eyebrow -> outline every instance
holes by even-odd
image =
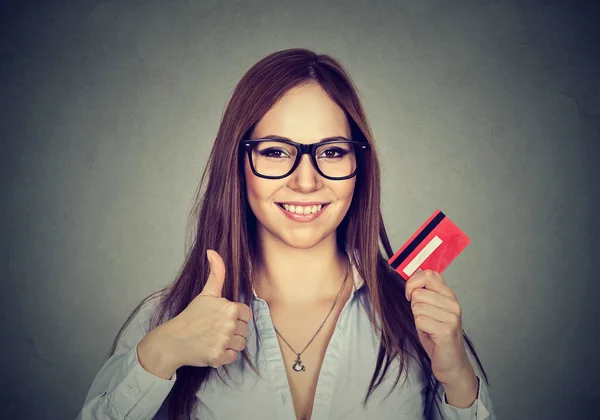
[[[268,135],[266,136],[259,137],[262,139],[281,140],[294,141],[291,139],[283,136],[275,135]],[[351,141],[351,140],[345,137],[341,136],[332,136],[334,137],[329,137],[323,138],[319,140],[319,144],[321,142],[333,140],[344,140]]]

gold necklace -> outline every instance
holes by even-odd
[[[298,353],[292,347],[284,338],[274,326],[276,332],[287,345],[297,356],[296,360],[292,367],[295,372],[300,372],[305,371],[305,366],[301,359],[301,355],[312,342],[322,328],[325,323],[332,312],[343,290],[348,276],[349,268],[350,264],[348,263],[347,268],[342,286],[328,314],[323,322],[317,331],[302,351]]]

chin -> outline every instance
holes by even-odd
[[[321,220],[326,223],[319,224],[317,219],[310,224],[299,224],[294,226],[293,221],[291,227],[286,229],[280,224],[275,224],[271,223],[265,224],[261,223],[261,220],[257,218],[259,233],[262,229],[262,232],[258,234],[264,238],[267,236],[287,247],[299,249],[311,249],[326,240],[332,235],[336,235],[336,228],[330,225],[330,221]],[[269,218],[269,222],[279,219],[275,216],[281,216],[276,214]],[[291,222],[287,221],[286,225]]]
[[[310,240],[295,240],[291,241],[287,240],[282,240],[286,245],[292,248],[299,249],[311,249],[320,243],[322,241]]]
[[[306,235],[300,234],[281,236],[277,235],[278,239],[286,245],[293,248],[300,249],[310,249],[318,245],[328,238],[331,234],[335,234],[335,231],[326,235],[319,235],[315,233],[307,233]]]

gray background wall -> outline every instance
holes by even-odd
[[[140,299],[172,281],[183,260],[188,210],[225,106],[237,81],[252,64],[273,51],[302,46],[338,57],[356,81],[374,131],[383,166],[383,207],[392,243],[398,248],[435,209],[440,208],[470,235],[473,242],[443,275],[460,298],[465,329],[474,342],[491,380],[490,390],[499,419],[545,419],[590,418],[600,400],[598,354],[598,274],[600,225],[597,218],[600,117],[600,37],[596,2],[520,1],[201,1],[11,1],[2,3],[0,32],[2,239],[1,243],[0,418],[74,419],[118,329]]]

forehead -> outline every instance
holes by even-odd
[[[278,102],[276,102],[256,125],[252,134],[253,139],[269,135],[280,135],[301,143],[314,143],[325,137],[341,136],[350,138],[350,128],[344,112],[317,83],[291,88]]]

